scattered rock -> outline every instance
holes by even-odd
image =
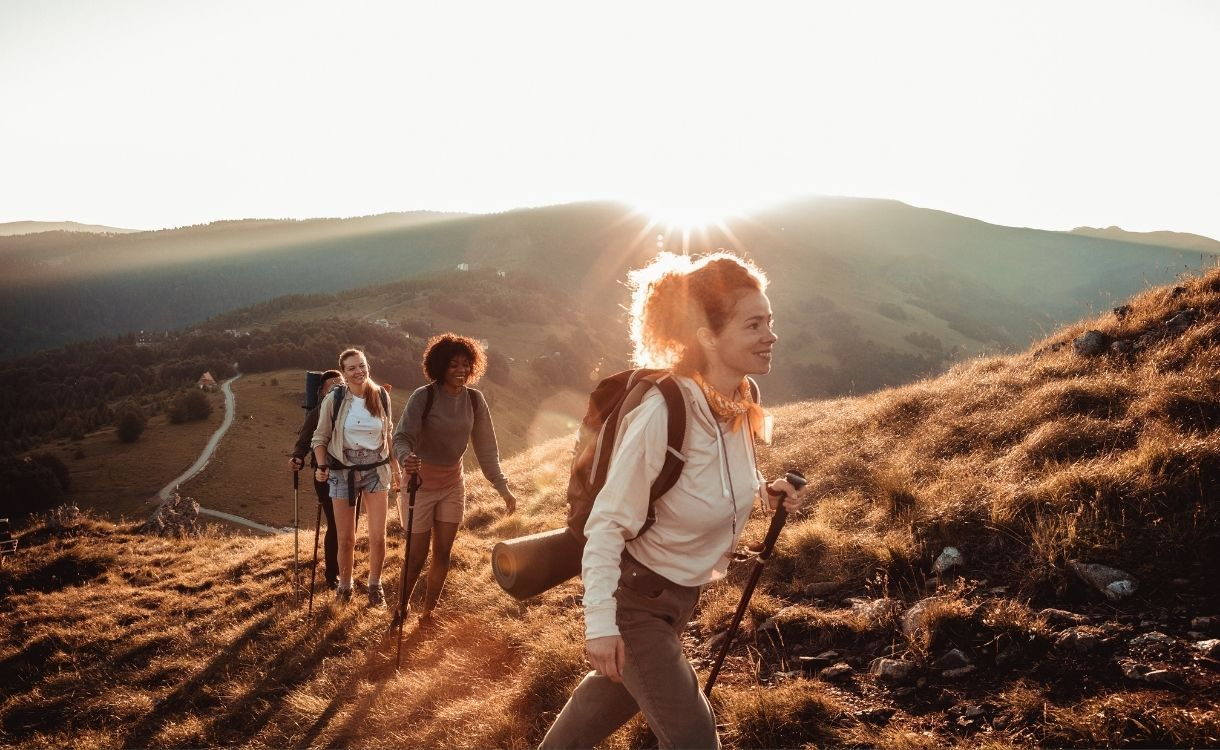
[[[1129,315],[1132,310],[1132,306],[1128,304],[1125,304],[1120,306],[1113,308],[1112,312],[1118,320],[1122,321]]]
[[[1193,647],[1209,658],[1220,659],[1220,639],[1211,639],[1194,643]]]
[[[854,669],[847,662],[839,662],[822,670],[819,675],[823,680],[835,681],[844,679],[850,676]]]
[[[1129,645],[1134,647],[1155,646],[1167,646],[1174,643],[1174,638],[1158,631],[1153,631],[1136,636],[1129,641]]]
[[[1110,341],[1109,337],[1100,331],[1090,330],[1072,340],[1072,344],[1075,352],[1082,356],[1095,356],[1104,353],[1108,348]]]
[[[1074,627],[1061,632],[1056,638],[1055,643],[1057,647],[1069,649],[1081,654],[1088,654],[1096,650],[1100,643],[1100,639],[1096,633],[1084,627]]]
[[[1131,575],[1121,570],[1102,565],[1087,563],[1072,560],[1067,563],[1072,571],[1084,581],[1103,593],[1110,601],[1118,601],[1131,595],[1139,586]]]
[[[915,675],[916,665],[911,662],[882,657],[874,660],[869,671],[880,680],[892,684],[900,684],[909,683]]]
[[[1165,326],[1172,335],[1180,335],[1198,320],[1198,311],[1192,308],[1189,308],[1179,313],[1166,322]]]
[[[946,547],[934,562],[933,569],[935,573],[942,574],[951,569],[960,566],[964,563],[964,559],[959,550],[954,547]]]
[[[1082,625],[1086,624],[1091,620],[1086,616],[1065,610],[1053,608],[1046,608],[1039,611],[1037,614],[1046,619],[1051,626],[1061,626]]]
[[[802,656],[798,657],[798,662],[803,673],[809,675],[813,675],[824,669],[834,663],[838,659],[838,655],[836,652],[833,657],[813,656]]]
[[[840,583],[833,581],[822,581],[808,584],[804,589],[804,592],[807,597],[820,597],[832,593],[840,587]]]
[[[954,648],[949,651],[940,657],[931,665],[934,669],[941,670],[955,670],[969,665],[973,662],[968,655],[960,649]]]
[[[915,603],[901,616],[901,625],[903,633],[908,636],[912,636],[919,630],[924,628],[927,611],[933,604],[944,601],[946,597],[929,597]]]
[[[47,513],[46,524],[50,529],[69,529],[74,527],[79,524],[84,515],[81,511],[78,506],[66,504],[56,507]]]
[[[845,600],[850,606],[852,612],[861,615],[874,622],[879,622],[893,615],[902,606],[898,600],[889,598],[871,599],[852,597]]]
[[[1110,353],[1117,355],[1125,355],[1131,353],[1134,349],[1134,343],[1128,340],[1118,340],[1110,343]]]
[[[885,707],[876,707],[856,712],[855,717],[861,721],[873,724],[887,724],[896,712],[896,709]]]
[[[1191,620],[1191,629],[1206,633],[1214,632],[1217,628],[1217,618],[1209,616],[1196,617]]]
[[[194,499],[182,496],[175,491],[172,496],[159,506],[150,518],[139,529],[142,533],[179,538],[189,536],[198,536],[200,532],[198,525],[199,505]]]
[[[976,719],[985,716],[988,712],[988,707],[983,704],[975,704],[970,706],[966,707],[962,715],[970,719]]]
[[[969,675],[978,669],[972,664],[958,668],[945,670],[941,674],[942,678],[949,679],[957,679]]]

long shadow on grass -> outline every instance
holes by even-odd
[[[359,681],[366,677],[377,683],[375,689],[360,699],[351,716],[328,742],[328,746],[343,747],[353,745],[355,740],[355,730],[363,721],[383,690],[388,679],[397,670],[388,655],[383,653],[387,644],[391,644],[397,654],[396,631],[387,633],[378,647],[370,651],[361,667],[352,671],[351,677],[336,693],[334,697],[296,747],[301,748],[312,747],[317,739],[342,706],[346,698],[355,695]],[[427,639],[433,632],[417,628],[404,636],[403,651],[409,651]]]
[[[292,641],[284,645],[272,662],[268,665],[261,680],[226,711],[210,722],[216,733],[208,737],[209,744],[221,745],[234,744],[251,738],[264,728],[274,716],[283,710],[281,702],[266,699],[273,694],[286,694],[294,687],[312,679],[325,657],[332,656],[332,647],[350,632],[355,615],[331,621],[329,629],[319,636],[312,627],[307,627]],[[297,656],[302,651],[306,654],[303,659]]]
[[[190,708],[201,695],[203,688],[213,684],[224,671],[229,668],[236,657],[246,646],[267,631],[278,620],[279,612],[271,611],[252,624],[237,638],[213,658],[211,662],[170,694],[156,704],[143,721],[133,727],[121,743],[122,747],[147,747],[154,736],[174,715]]]

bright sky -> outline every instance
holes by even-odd
[[[682,2],[619,0],[611,2],[316,2],[308,0],[2,0],[0,18],[0,220],[70,220],[136,228],[156,228],[246,217],[348,216],[419,209],[486,211],[599,198],[621,199],[672,218],[703,217],[808,193],[886,197],[1009,225],[1061,229],[1085,225],[1194,232],[1220,238],[1220,3],[1207,0],[952,2]]]

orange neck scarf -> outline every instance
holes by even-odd
[[[701,374],[696,372],[692,377],[704,394],[713,413],[718,420],[727,421],[730,432],[735,432],[748,422],[752,435],[756,438],[763,437],[766,414],[762,407],[753,400],[748,380],[744,376],[737,388],[733,398],[724,396],[711,385],[705,381]]]

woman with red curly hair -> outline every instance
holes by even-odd
[[[421,484],[416,494],[410,554],[402,596],[408,599],[428,557],[430,543],[432,552],[421,622],[429,623],[448,573],[452,546],[464,512],[465,489],[461,462],[468,445],[472,443],[481,470],[505,501],[506,513],[513,513],[517,504],[499,464],[498,447],[489,407],[482,393],[471,387],[485,373],[487,360],[479,341],[447,332],[429,340],[423,358],[422,368],[429,383],[412,393],[393,434],[393,449],[405,472],[417,474]],[[407,527],[406,509],[400,504],[403,526]]]
[[[765,275],[751,263],[723,251],[696,259],[661,252],[649,265],[632,273],[631,333],[637,366],[670,369],[683,393],[689,412],[684,467],[676,485],[655,502],[655,523],[641,534],[649,509],[649,489],[660,472],[667,446],[668,413],[661,392],[652,388],[637,407],[623,417],[605,482],[586,521],[582,569],[587,660],[594,669],[583,678],[541,743],[543,748],[592,748],[641,711],[662,748],[719,748],[714,715],[682,650],[681,637],[705,584],[723,577],[755,501],[783,502],[789,513],[798,510],[803,499],[785,479],[766,484],[757,470],[753,440],[766,437],[768,418],[753,398],[748,376],[769,373],[775,341]]]

